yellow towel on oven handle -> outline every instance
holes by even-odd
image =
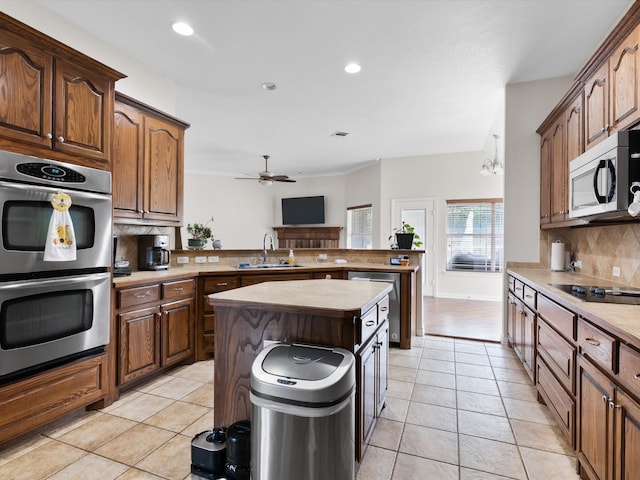
[[[76,247],[75,234],[69,209],[72,203],[71,197],[62,191],[52,195],[51,204],[53,208],[46,239],[44,254],[44,261],[72,261],[76,260]]]

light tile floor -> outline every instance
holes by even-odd
[[[390,358],[390,387],[387,404],[377,425],[358,475],[358,480],[419,480],[577,479],[573,454],[544,406],[536,402],[535,389],[511,350],[498,344],[438,337],[415,338],[412,350],[391,349]],[[0,451],[0,480],[70,480],[91,478],[129,480],[196,480],[201,478],[190,474],[190,442],[194,435],[213,426],[213,361],[207,361],[175,369],[125,394],[111,406],[100,411],[83,413]]]

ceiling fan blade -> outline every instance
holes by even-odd
[[[277,176],[272,179],[272,180],[280,182],[296,183],[296,180],[288,178],[287,176]],[[282,178],[283,177],[285,178]]]
[[[233,179],[242,180],[260,180],[260,178],[258,177],[236,177]]]

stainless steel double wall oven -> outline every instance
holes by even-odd
[[[82,357],[99,352],[109,341],[110,309],[110,275],[112,228],[111,173],[106,171],[1,151],[0,159],[0,384]],[[76,259],[68,261],[44,261],[44,248],[52,212],[51,197],[59,191],[68,194],[73,202],[69,211],[75,233]]]

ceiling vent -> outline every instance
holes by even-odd
[[[335,132],[331,134],[331,136],[336,137],[345,137],[349,134],[348,132],[336,131]]]

